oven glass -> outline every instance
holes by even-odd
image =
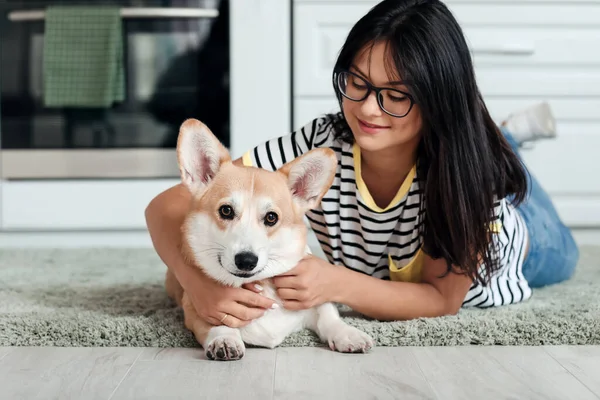
[[[213,0],[45,1],[13,0],[0,3],[0,85],[1,91],[0,146],[2,150],[39,150],[58,149],[62,150],[93,149],[170,149],[175,148],[179,125],[188,117],[202,119],[225,145],[229,147],[229,17],[227,1]],[[158,10],[154,17],[123,17],[122,33],[124,77],[124,100],[105,107],[73,106],[46,106],[44,93],[44,20],[10,20],[15,12],[43,10],[50,5],[77,5],[115,4],[128,9],[152,8]],[[218,10],[218,17],[179,17],[167,15],[168,11],[181,8]]]

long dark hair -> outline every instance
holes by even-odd
[[[515,204],[519,204],[527,194],[527,177],[525,168],[490,116],[477,85],[469,49],[459,25],[447,7],[439,0],[385,0],[378,4],[359,20],[351,30],[339,54],[334,71],[349,69],[355,58],[361,51],[377,43],[385,43],[391,57],[385,68],[392,68],[402,77],[420,109],[423,120],[422,138],[417,151],[417,171],[422,190],[422,224],[423,250],[434,259],[443,258],[447,263],[447,274],[451,271],[467,274],[482,284],[488,283],[490,276],[500,267],[492,245],[490,226],[497,216],[493,213],[498,200],[511,195]],[[349,142],[353,141],[352,132],[340,112],[335,117],[334,129],[339,139]],[[341,106],[342,98],[334,85]]]

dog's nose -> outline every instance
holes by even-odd
[[[234,260],[236,265],[238,269],[245,271],[252,271],[256,267],[258,260],[258,256],[251,252],[245,251],[246,252],[241,252],[235,255],[235,259]]]

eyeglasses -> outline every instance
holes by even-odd
[[[343,96],[350,100],[358,102],[364,100],[370,95],[371,91],[375,92],[378,103],[382,111],[394,117],[404,117],[409,113],[413,106],[414,100],[410,94],[397,89],[376,87],[358,75],[348,71],[340,71],[335,73],[333,78],[335,85]]]

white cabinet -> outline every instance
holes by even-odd
[[[588,0],[579,2],[530,0],[518,2],[506,2],[502,0],[451,0],[446,2],[463,28],[473,55],[478,83],[494,119],[498,122],[512,112],[543,100],[549,102],[557,118],[558,139],[537,142],[534,147],[523,151],[523,156],[530,170],[550,193],[566,223],[572,226],[600,226],[600,181],[597,177],[600,161],[596,154],[600,144],[600,53],[600,1]],[[293,30],[293,128],[298,128],[318,114],[338,109],[331,81],[331,72],[340,47],[353,24],[375,4],[376,0],[343,1],[339,0],[295,0]]]
[[[144,213],[146,207],[154,196],[177,183],[176,179],[166,179],[164,180],[124,180],[120,181],[104,180],[76,181],[5,181],[0,185],[2,206],[1,211],[2,230],[13,231],[37,231],[142,230],[146,229]]]

